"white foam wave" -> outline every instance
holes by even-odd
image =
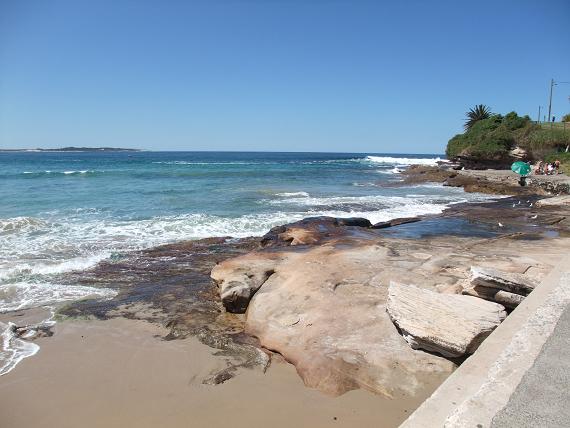
[[[372,187],[377,186],[377,184],[372,182],[361,183],[357,182],[353,182],[352,185],[356,187]]]
[[[73,270],[87,269],[116,252],[136,250],[186,239],[196,239],[214,236],[228,236],[239,237],[263,235],[273,226],[300,219],[306,216],[326,214],[332,211],[345,213],[360,212],[370,216],[376,211],[388,215],[406,208],[406,213],[421,214],[442,209],[451,203],[486,199],[488,197],[475,194],[464,194],[461,189],[449,188],[437,193],[426,186],[416,186],[413,196],[389,196],[377,195],[355,196],[311,196],[305,192],[288,192],[279,194],[279,198],[260,201],[261,205],[287,208],[263,213],[250,214],[237,217],[227,217],[205,214],[188,214],[173,216],[162,216],[139,220],[121,220],[96,216],[88,220],[80,213],[72,217],[54,222],[31,218],[16,218],[4,220],[0,225],[0,231],[7,230],[15,232],[1,234],[5,245],[0,246],[0,280],[12,282],[40,275],[51,275]]]
[[[0,322],[0,340],[0,376],[4,375],[10,372],[19,362],[25,358],[35,355],[40,349],[38,345],[34,343],[20,339],[14,334],[13,329],[14,324],[10,323],[6,324]]]
[[[383,164],[390,164],[406,166],[411,165],[417,164],[424,165],[437,165],[438,162],[448,162],[448,161],[439,157],[433,158],[413,158],[397,157],[393,157],[385,156],[387,157],[373,156],[367,156],[366,160],[371,162]]]
[[[59,171],[46,170],[42,171],[23,171],[23,174],[30,175],[35,175],[39,176],[46,175],[80,175],[89,174],[97,172],[98,171],[91,170],[73,170]]]
[[[13,217],[15,218],[0,219],[0,235],[11,233],[15,233],[23,231],[29,232],[38,230],[46,226],[46,222],[40,219],[35,218],[31,217]]]
[[[68,301],[73,301],[86,298],[109,298],[117,295],[116,291],[109,289],[82,286],[64,285],[41,282],[34,283],[30,282],[19,282],[17,283],[0,285],[0,313],[37,307],[52,305]]]
[[[24,217],[1,220],[0,233],[2,241],[0,248],[0,287],[7,287],[4,292],[16,293],[10,302],[0,300],[0,309],[6,310],[33,305],[75,296],[77,289],[71,289],[67,295],[56,286],[47,296],[39,292],[51,289],[34,288],[32,284],[48,284],[57,283],[57,275],[70,271],[87,269],[117,253],[132,251],[183,240],[225,236],[240,237],[263,235],[272,227],[301,219],[308,216],[328,215],[338,217],[364,217],[374,222],[417,215],[438,213],[452,203],[483,200],[489,196],[464,193],[461,189],[414,185],[414,191],[404,196],[367,195],[343,196],[312,196],[305,192],[279,192],[279,197],[260,201],[265,209],[273,207],[272,211],[232,217],[225,217],[207,214],[188,214],[172,216],[161,216],[140,220],[125,220],[104,216],[100,213],[75,213],[66,218],[56,217],[57,221]],[[24,284],[31,284],[28,289],[38,293],[26,294]]]
[[[384,209],[395,206],[411,204],[413,205],[424,206],[431,203],[436,203],[439,205],[444,205],[456,201],[457,198],[452,195],[434,195],[430,196],[424,195],[417,195],[413,198],[402,196],[366,195],[368,196],[342,196],[320,197],[292,197],[285,199],[279,199],[266,201],[273,205],[294,205],[310,207],[330,207],[348,205],[346,206],[355,205],[365,207],[370,210],[380,209]]]
[[[299,162],[304,165],[319,164],[332,164],[354,162],[360,162],[364,159],[362,158],[346,158],[342,159],[324,159]]]
[[[269,200],[265,201],[271,205],[296,206],[305,211],[315,215],[327,215],[341,217],[347,217],[354,216],[367,218],[372,221],[383,221],[395,218],[440,213],[448,206],[458,203],[483,201],[489,199],[488,195],[473,193],[468,195],[458,188],[445,188],[445,193],[437,194],[432,194],[434,185],[418,185],[412,187],[418,190],[418,193],[401,196],[372,195],[362,196],[350,196],[292,197],[284,199]],[[438,189],[442,189],[442,185],[435,185]]]
[[[68,260],[48,260],[44,263],[36,261],[35,263],[31,261],[18,263],[15,267],[3,269],[0,273],[0,281],[12,281],[16,279],[35,277],[39,275],[52,275],[67,272],[87,269],[94,266],[101,261],[111,256],[111,252],[102,252],[97,254],[82,257],[78,257]],[[0,267],[3,265],[0,262]],[[2,309],[0,303],[0,310]]]
[[[73,170],[69,171],[63,171],[63,174],[67,175],[74,174],[85,174],[92,171],[86,170]]]
[[[390,174],[390,175],[394,174],[398,174],[402,173],[402,170],[400,168],[396,167],[393,168],[388,170],[382,170],[378,171],[379,173],[384,174]]]
[[[309,194],[306,192],[301,192],[289,192],[277,193],[276,196],[283,197],[300,197],[298,196],[305,197],[309,197]]]
[[[0,245],[0,280],[4,283],[12,283],[25,280],[47,280],[51,275],[64,273],[69,271],[86,269],[109,257],[115,252],[122,252],[142,249],[179,240],[204,238],[214,236],[226,236],[241,237],[262,235],[273,226],[303,218],[304,213],[277,213],[261,213],[233,218],[202,214],[195,214],[155,217],[150,219],[125,221],[106,219],[98,219],[87,221],[80,215],[69,219],[55,222],[44,221],[42,233],[38,233],[32,228],[20,228],[17,233],[11,233],[2,235],[4,245]],[[13,224],[15,219],[9,219],[8,224]]]

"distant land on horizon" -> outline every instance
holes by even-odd
[[[100,147],[79,147],[69,146],[71,147],[53,148],[28,148],[8,149],[0,148],[0,153],[7,152],[13,153],[26,152],[176,152],[199,153],[294,153],[305,154],[309,153],[332,154],[352,154],[375,155],[400,157],[411,156],[430,156],[445,157],[445,153],[409,153],[381,152],[340,152],[334,151],[330,152],[318,151],[273,151],[231,150],[155,150],[128,148]]]
[[[0,149],[0,152],[99,152],[103,151],[110,152],[136,152],[143,151],[140,149],[123,148],[103,147],[64,147],[62,148],[55,148],[51,149],[47,148],[23,149]]]

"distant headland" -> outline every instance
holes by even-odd
[[[138,152],[142,150],[138,149],[123,148],[105,147],[64,147],[62,148],[45,148],[23,149],[1,149],[0,147],[0,152]]]

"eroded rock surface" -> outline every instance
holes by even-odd
[[[372,226],[371,222],[364,218],[339,218],[321,216],[317,217],[309,217],[293,223],[274,227],[260,240],[263,247],[271,247],[287,245],[295,246],[298,245],[313,245],[321,243],[332,238],[345,236],[360,229],[366,229]]]
[[[244,313],[251,299],[255,293],[261,286],[274,272],[275,267],[281,257],[277,254],[273,253],[251,253],[243,256],[225,261],[214,267],[211,273],[211,277],[218,285],[220,289],[220,297],[224,306],[229,312],[236,313]]]
[[[473,266],[471,269],[471,285],[486,288],[500,290],[525,296],[532,292],[536,286],[536,282],[523,275],[515,273],[501,271],[496,269]]]
[[[415,349],[422,349],[449,357],[460,357],[474,352],[480,344],[507,316],[503,306],[495,303],[469,296],[444,294],[423,289],[410,285],[405,285],[391,282],[388,293],[387,312],[410,346]]]
[[[393,327],[385,309],[387,290],[378,274],[378,263],[385,260],[390,250],[384,246],[372,245],[349,249],[340,249],[328,244],[305,252],[287,254],[275,268],[275,272],[252,298],[247,313],[246,332],[257,337],[263,346],[281,354],[294,365],[305,384],[331,395],[338,395],[353,389],[361,388],[391,396],[403,393],[412,394],[435,376],[446,376],[455,366],[445,359],[411,349]]]

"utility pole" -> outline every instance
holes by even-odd
[[[553,86],[556,86],[560,84],[570,84],[570,81],[556,81],[555,82],[553,78],[551,79],[550,90],[549,104],[548,113],[548,122],[552,121],[551,120],[551,108],[553,92]]]
[[[539,106],[538,109],[537,123],[540,124],[540,118],[541,110],[541,106]]]
[[[550,90],[549,104],[548,113],[548,122],[550,122],[551,118],[551,112],[552,96],[554,83],[554,79],[553,78],[551,79]]]

